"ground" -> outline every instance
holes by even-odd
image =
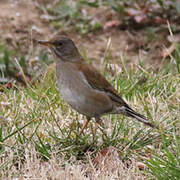
[[[75,23],[63,28],[57,20],[54,24],[51,15],[46,11],[51,10],[57,0],[0,0],[0,67],[1,72],[6,64],[9,70],[0,77],[0,179],[70,179],[74,180],[122,179],[135,179],[139,180],[148,179],[180,179],[179,164],[180,145],[179,130],[179,111],[180,83],[179,76],[180,68],[179,64],[180,54],[176,45],[180,40],[179,35],[175,36],[169,35],[171,30],[166,23],[163,27],[155,27],[157,33],[153,33],[152,27],[148,29],[142,28],[138,29],[130,28],[124,29],[119,27],[118,15],[110,8],[101,7],[97,9],[86,7],[82,13],[93,14],[93,19],[100,21],[102,25],[100,29],[84,34],[75,28]],[[83,135],[78,135],[86,118],[73,110],[62,99],[57,88],[54,63],[52,63],[53,57],[47,53],[42,55],[42,51],[48,52],[46,48],[37,46],[32,39],[45,40],[49,39],[58,34],[67,35],[74,40],[85,60],[100,69],[107,79],[118,91],[133,109],[146,116],[154,123],[159,124],[159,129],[152,129],[132,119],[119,115],[111,115],[103,117],[105,128],[98,128],[96,133],[94,129],[96,123],[92,120]],[[6,80],[4,74],[12,77],[5,82],[1,80]],[[15,68],[10,68],[11,62]],[[46,60],[41,63],[41,58]],[[13,53],[8,54],[7,50]],[[23,65],[25,59],[26,66]],[[24,68],[28,66],[28,71]]]
[[[86,56],[90,59],[95,59],[94,65],[100,64],[104,57],[105,52],[107,45],[108,40],[110,40],[111,44],[110,48],[113,61],[110,63],[121,64],[121,55],[125,56],[126,63],[136,64],[141,59],[147,66],[151,66],[154,68],[161,64],[160,60],[159,60],[162,56],[163,43],[167,45],[167,40],[161,32],[162,37],[157,37],[159,41],[151,39],[147,40],[148,39],[147,34],[145,34],[144,30],[135,31],[123,30],[119,30],[117,27],[94,33],[90,33],[86,36],[81,36],[78,32],[70,31],[62,31],[60,27],[58,30],[54,28],[50,22],[45,17],[48,15],[43,12],[42,8],[38,8],[42,5],[35,1],[18,1],[4,0],[0,2],[1,11],[0,12],[0,25],[1,39],[9,45],[16,49],[21,49],[21,53],[28,53],[28,47],[32,46],[31,41],[33,38],[38,39],[49,39],[53,37],[56,33],[67,35],[71,37],[76,43],[83,53],[85,50]],[[102,9],[99,13],[96,8],[92,13],[96,13],[94,17],[99,19],[104,25],[110,19],[112,19],[113,14]]]

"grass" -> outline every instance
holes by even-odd
[[[166,20],[178,22],[178,15],[180,11],[179,8],[179,2],[172,0],[167,0],[161,1],[163,0],[148,1],[130,0],[126,1],[122,0],[123,1],[115,0],[103,0],[99,1],[97,0],[93,1],[77,0],[76,1],[72,0],[67,1],[65,0],[60,0],[43,6],[43,2],[39,7],[40,9],[50,15],[48,18],[57,31],[66,32],[70,31],[70,32],[74,31],[80,33],[82,35],[87,35],[88,33],[100,31],[100,33],[105,24],[101,20],[96,17],[98,13],[99,9],[104,8],[109,12],[115,12],[117,18],[121,20],[120,28],[125,29],[129,27],[134,29],[140,29],[148,26],[151,32],[148,33],[149,37],[149,40],[152,40],[152,36],[154,38],[155,34],[154,32],[159,30],[159,28],[164,28],[158,25],[162,23],[165,24]],[[178,33],[178,29],[175,24],[174,31]],[[105,13],[101,15],[106,17]],[[158,18],[161,21],[156,22]],[[90,10],[94,9],[94,11]],[[143,25],[146,24],[146,26]]]
[[[40,81],[26,86],[19,86],[14,84],[13,88],[8,89],[2,86],[0,94],[0,124],[0,175],[1,179],[23,178],[58,179],[61,177],[63,179],[111,179],[115,178],[128,179],[138,178],[147,179],[180,179],[180,145],[179,128],[180,124],[179,108],[180,89],[179,64],[179,49],[171,60],[169,64],[163,66],[156,74],[150,69],[144,69],[140,63],[135,69],[124,69],[122,74],[113,76],[106,72],[105,74],[107,78],[123,96],[134,109],[141,113],[146,115],[153,122],[160,125],[160,130],[153,129],[146,127],[135,120],[119,115],[110,115],[103,117],[106,129],[99,128],[96,133],[94,132],[95,122],[92,120],[88,128],[80,137],[79,133],[85,118],[70,108],[59,95],[56,83],[55,74],[55,69],[51,65],[46,71]],[[140,171],[136,164],[140,161],[148,167]]]
[[[54,5],[49,7],[50,8],[46,8],[48,14],[49,14],[53,17],[51,23],[52,21],[52,25],[57,29],[61,29],[61,31],[66,31],[70,29],[70,27],[74,27],[72,28],[74,29],[82,35],[88,34],[90,32],[102,29],[102,27],[101,23],[94,19],[92,17],[89,13],[88,15],[87,12],[83,12],[82,7],[86,7],[84,6],[87,5],[91,7],[96,7],[97,2],[93,3],[89,3],[82,1],[75,1],[71,0],[67,1],[65,0],[61,0],[63,1],[57,1]]]
[[[79,133],[86,118],[70,108],[59,95],[55,77],[55,68],[51,64],[52,60],[46,52],[42,51],[39,54],[39,60],[31,62],[32,67],[28,67],[29,55],[22,56],[23,53],[15,52],[5,45],[0,43],[0,160],[0,179],[95,179],[143,179],[176,180],[180,179],[180,106],[180,47],[178,44],[174,54],[163,61],[169,61],[161,65],[160,69],[156,73],[150,68],[148,69],[143,66],[143,61],[133,68],[127,68],[126,63],[123,59],[119,60],[122,70],[121,74],[116,73],[116,69],[112,69],[115,72],[113,76],[107,71],[101,71],[119,92],[128,103],[138,112],[145,115],[154,123],[160,125],[160,130],[152,129],[147,127],[133,119],[119,115],[108,115],[103,117],[105,128],[98,128],[96,133],[95,130],[96,123],[93,119],[81,137]],[[127,16],[126,12],[127,8],[138,9],[138,3],[140,10],[150,1],[144,1],[141,7],[141,1],[121,1],[114,0],[89,2],[82,0],[75,1],[71,0],[67,1],[63,0],[44,6],[38,6],[49,15],[50,21],[57,31],[65,32],[74,29],[82,35],[92,33],[97,30],[103,31],[103,23],[96,18],[94,13],[88,12],[89,8],[107,7],[108,11],[112,9],[117,12],[117,16],[127,24],[133,17]],[[175,16],[169,16],[176,19],[179,10],[178,2],[171,0],[168,6],[160,0],[149,3],[154,3],[160,6],[157,12],[166,16],[166,14],[175,14]],[[108,68],[112,56],[107,47],[104,59],[104,69]],[[156,29],[150,26],[149,33],[149,40],[158,40],[155,35]],[[150,12],[150,16],[155,17],[156,14]],[[12,84],[12,86],[3,85],[8,83]],[[178,31],[175,26],[173,32]],[[138,163],[144,163],[139,167]],[[25,79],[30,76],[32,79]]]

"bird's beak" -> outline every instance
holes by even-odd
[[[49,41],[42,41],[40,40],[36,42],[38,42],[38,43],[45,46],[52,47],[53,45],[53,43]]]

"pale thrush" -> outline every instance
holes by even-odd
[[[89,122],[91,118],[95,118],[96,122],[101,122],[100,117],[106,114],[122,114],[127,116],[132,117],[145,124],[151,127],[155,127],[146,117],[136,112],[123,100],[119,94],[110,83],[106,80],[104,76],[99,73],[92,65],[86,63],[72,40],[70,38],[63,36],[55,36],[52,40],[48,41],[37,41],[41,44],[49,47],[53,54],[56,61],[56,75],[60,93],[66,102],[74,109],[78,112],[86,116],[87,120],[81,132],[82,132]]]

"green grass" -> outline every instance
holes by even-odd
[[[52,21],[52,25],[57,29],[61,29],[61,31],[66,31],[70,29],[70,27],[74,29],[82,35],[88,34],[90,32],[102,29],[102,26],[100,22],[97,21],[99,20],[93,19],[92,15],[88,14],[83,12],[83,8],[87,7],[84,5],[87,5],[91,7],[96,7],[95,4],[98,4],[96,3],[87,3],[83,1],[76,1],[70,0],[68,1],[64,0],[60,0],[62,1],[57,1],[57,3],[52,6],[49,7],[51,8],[47,8],[47,12],[53,17],[51,23]]]
[[[50,162],[53,160],[53,164],[63,167],[72,166],[81,163],[81,167],[86,165],[93,166],[88,157],[92,160],[96,157],[98,153],[111,147],[115,148],[120,158],[124,164],[142,161],[149,167],[146,170],[140,171],[136,168],[129,173],[133,175],[137,173],[142,177],[160,179],[179,179],[180,170],[180,139],[179,134],[180,108],[179,104],[180,92],[179,62],[179,56],[175,55],[176,63],[171,63],[164,65],[158,73],[153,73],[152,70],[145,69],[140,65],[135,69],[125,69],[122,74],[112,77],[109,73],[105,73],[107,78],[123,96],[134,109],[147,116],[153,122],[160,125],[160,130],[153,129],[146,127],[135,120],[119,115],[110,115],[103,117],[106,128],[99,128],[96,133],[94,132],[95,124],[93,120],[82,136],[78,136],[85,118],[70,108],[59,95],[56,83],[55,74],[55,69],[50,67],[45,74],[41,81],[34,84],[30,84],[26,87],[18,86],[14,84],[14,87],[10,89],[3,88],[0,94],[1,103],[0,120],[1,125],[0,132],[0,174],[1,178],[6,177],[21,177],[21,171],[28,172],[31,167],[27,165],[29,161],[36,164]],[[113,172],[109,172],[110,176],[114,177]],[[98,178],[106,177],[104,174]],[[139,81],[145,77],[145,81]],[[134,169],[127,166],[126,169]],[[82,172],[81,176],[83,179],[84,175]],[[42,177],[38,175],[35,177]]]
[[[122,28],[138,29],[146,26],[142,26],[147,23],[146,27],[147,26],[150,26],[148,35],[150,40],[156,36],[154,32],[160,28],[163,29],[163,25],[162,27],[156,22],[156,18],[162,21],[166,21],[166,19],[178,22],[178,15],[180,11],[179,4],[176,0],[163,0],[165,1],[159,0],[151,1],[127,0],[129,1],[124,0],[118,1],[120,0],[103,0],[99,1],[97,0],[91,1],[79,0],[73,1],[75,0],[60,0],[55,2],[57,3],[47,4],[49,5],[44,7],[38,6],[45,12],[50,15],[49,19],[51,23],[58,31],[65,32],[69,31],[71,32],[74,30],[82,35],[86,35],[91,32],[94,32],[98,30],[102,30],[105,24],[105,23],[97,18],[99,16],[97,12],[101,9],[106,9],[107,12],[115,12],[118,19],[120,19]],[[139,17],[143,18],[143,20],[139,22],[135,19]],[[179,31],[175,24],[175,26],[173,32]],[[106,17],[106,13],[101,15]],[[90,11],[93,9],[95,11]],[[159,37],[157,35],[156,39]]]

